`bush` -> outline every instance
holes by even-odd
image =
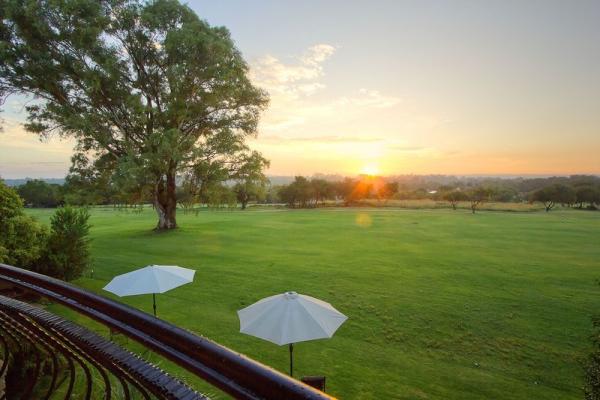
[[[3,222],[2,231],[0,238],[0,262],[10,264],[22,268],[35,270],[35,265],[43,253],[48,235],[47,229],[31,217],[26,215],[19,215],[12,218],[7,219]]]
[[[584,391],[586,400],[596,400],[600,399],[600,317],[597,316],[591,319],[594,327],[594,332],[592,336],[593,350],[591,354],[588,357],[585,367],[585,382]]]
[[[8,219],[23,214],[23,204],[22,200],[19,196],[15,190],[9,187],[0,179],[0,223],[4,223]]]
[[[47,250],[44,258],[37,268],[38,271],[47,275],[68,281],[78,278],[88,266],[90,262],[89,241],[89,213],[87,209],[83,208],[78,209],[69,207],[65,207],[57,210],[51,219],[51,231],[48,240]]]
[[[11,264],[22,268],[33,269],[35,264],[41,256],[47,240],[47,229],[32,218],[23,213],[23,204],[16,191],[8,187],[0,180],[0,225],[2,233],[0,236],[0,262]]]

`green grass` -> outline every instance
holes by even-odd
[[[291,289],[326,300],[350,317],[332,339],[298,344],[295,348],[296,375],[327,375],[329,393],[347,399],[582,399],[583,377],[581,363],[589,348],[590,316],[599,312],[600,289],[595,282],[600,276],[600,213],[573,211],[515,213],[483,212],[474,215],[462,210],[331,209],[286,211],[202,212],[197,216],[178,214],[179,230],[161,234],[151,232],[156,217],[151,210],[138,214],[99,209],[93,211],[92,225],[94,268],[93,278],[81,278],[76,284],[98,292],[113,276],[149,264],[176,264],[198,270],[194,283],[157,297],[159,317],[205,336],[284,372],[287,367],[287,349],[238,333],[237,310],[264,297]],[[151,313],[151,296],[135,296],[120,300]],[[46,222],[52,211],[32,209],[32,213]]]

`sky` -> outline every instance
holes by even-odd
[[[257,137],[249,143],[271,161],[270,175],[311,175],[315,173],[357,174],[365,172],[386,174],[535,175],[600,173],[600,1],[569,0],[403,1],[219,1],[191,0],[187,4],[212,25],[225,25],[250,66],[251,79],[270,93],[270,107],[262,116]],[[42,142],[19,125],[25,118],[22,99],[13,97],[3,106],[4,131],[0,133],[0,176],[6,178],[31,177],[63,177],[68,170],[73,142],[52,139]]]

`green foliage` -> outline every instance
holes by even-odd
[[[592,340],[593,348],[592,352],[588,357],[585,367],[585,384],[584,391],[586,400],[600,400],[600,317],[595,315],[592,320],[594,331],[591,338]]]
[[[302,176],[296,176],[294,182],[286,186],[282,187],[279,191],[279,195],[282,200],[291,207],[299,207],[304,208],[316,206],[316,192],[310,181],[306,178]]]
[[[221,208],[225,206],[232,208],[236,207],[236,195],[232,189],[222,184],[213,184],[208,187],[205,192],[206,202],[210,207],[217,208]]]
[[[176,228],[176,175],[188,173],[202,180],[207,173],[222,180],[230,179],[251,152],[246,143],[247,136],[255,135],[260,113],[269,102],[266,93],[252,85],[248,76],[248,67],[226,28],[209,26],[188,7],[175,0],[133,1],[90,0],[30,1],[25,8],[20,0],[0,2],[0,98],[15,93],[33,96],[37,101],[28,106],[28,130],[44,136],[58,134],[76,138],[79,161],[90,157],[84,170],[71,172],[83,182],[94,181],[143,198],[149,190],[159,217],[158,229]],[[90,201],[67,197],[69,201],[83,203]]]
[[[23,202],[16,191],[8,186],[0,179],[0,223],[4,223],[6,220],[22,214],[23,212]]]
[[[543,203],[547,212],[551,210],[557,204],[565,204],[570,205],[576,202],[577,199],[575,191],[571,186],[560,184],[554,184],[538,190],[533,193],[531,199],[533,201],[537,201]]]
[[[61,186],[56,184],[49,184],[42,180],[36,180],[30,180],[17,188],[18,193],[23,199],[26,205],[37,208],[56,207],[62,203]]]
[[[76,209],[68,207],[57,209],[55,213],[51,218],[51,231],[28,215],[24,214],[22,201],[14,190],[8,187],[0,180],[0,224],[2,231],[0,238],[0,262],[32,270],[65,280],[72,280],[80,276],[89,263],[89,214],[87,209]]]
[[[576,202],[579,203],[579,207],[582,208],[583,204],[587,203],[591,209],[596,204],[600,204],[600,187],[596,187],[587,185],[576,188],[575,197],[576,195]]]
[[[47,236],[47,230],[31,217],[23,213],[23,205],[21,200],[16,191],[8,187],[0,180],[0,225],[1,229],[0,240],[0,262],[14,265],[23,268],[33,269],[35,263],[40,257],[45,247]]]
[[[271,164],[257,152],[253,152],[242,160],[240,167],[233,176],[236,182],[233,191],[235,192],[237,200],[241,203],[242,209],[245,209],[249,201],[254,200],[260,200],[264,198],[267,185],[269,181],[262,171]]]
[[[467,198],[470,203],[472,212],[474,214],[479,206],[483,203],[491,200],[491,199],[494,194],[494,190],[491,188],[482,186],[478,186],[470,190],[466,193]]]
[[[34,269],[37,262],[40,258],[44,251],[48,234],[47,229],[28,215],[19,215],[5,220],[2,226],[2,235],[0,235],[0,261],[9,264],[19,267],[29,269]]]
[[[47,275],[64,280],[69,281],[79,278],[90,263],[89,236],[89,220],[90,214],[86,208],[77,208],[65,207],[56,210],[55,214],[50,218],[51,232],[48,239],[47,249],[43,260],[38,266],[38,271]]]
[[[450,190],[442,193],[442,198],[450,203],[453,209],[456,210],[456,209],[458,202],[468,200],[468,194],[463,191],[455,189],[454,190]]]

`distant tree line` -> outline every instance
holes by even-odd
[[[386,182],[383,178],[377,177],[372,177],[356,179],[346,178],[340,181],[329,181],[319,178],[314,178],[310,179],[302,176],[296,176],[293,182],[288,185],[282,185],[277,188],[275,193],[272,194],[272,201],[277,200],[293,208],[309,208],[316,207],[323,204],[327,201],[343,201],[345,205],[350,205],[364,199],[376,199],[380,201],[384,201],[393,197],[398,192],[398,183],[394,182]]]
[[[309,177],[297,176],[287,184],[272,185],[262,171],[269,163],[261,157],[252,157],[245,161],[235,174],[222,177],[218,170],[207,169],[203,174],[189,174],[178,176],[176,189],[178,206],[186,213],[199,211],[199,206],[221,209],[245,208],[252,203],[284,204],[291,208],[311,208],[332,205],[345,206],[370,204],[375,205],[384,205],[390,200],[420,200],[425,199],[447,202],[452,209],[466,205],[474,212],[485,203],[492,202],[530,203],[539,202],[548,212],[558,205],[582,209],[597,209],[600,205],[600,177],[579,175],[568,177],[558,177],[525,179],[430,177],[416,176],[382,177],[364,176],[353,178],[319,176]],[[27,207],[57,207],[65,205],[110,205],[117,208],[141,209],[144,204],[152,204],[152,193],[145,184],[124,183],[112,176],[105,176],[76,163],[82,168],[72,168],[63,185],[49,184],[42,180],[31,180],[15,188]]]
[[[548,212],[558,204],[570,207],[596,209],[600,204],[600,177],[579,175],[569,177],[535,178],[531,179],[469,178],[451,180],[419,177],[380,177],[364,176],[354,179],[349,178],[327,179],[320,177],[309,178],[297,175],[291,183],[277,186],[268,190],[266,201],[284,203],[293,208],[312,208],[334,201],[339,205],[357,205],[366,200],[375,200],[381,204],[391,199],[402,200],[417,200],[428,199],[447,202],[451,208],[456,209],[458,204],[467,202],[473,214],[485,202],[507,202],[524,203],[541,202]]]

